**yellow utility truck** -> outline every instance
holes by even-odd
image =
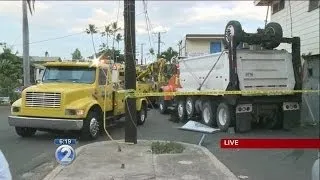
[[[124,78],[123,65],[110,62],[100,62],[54,62],[46,63],[42,81],[23,90],[21,98],[12,104],[11,114],[8,118],[9,125],[15,127],[16,132],[19,136],[26,137],[34,135],[37,130],[42,131],[76,131],[81,133],[81,137],[88,139],[96,139],[104,128],[125,115],[126,101],[126,95],[128,91],[124,89]],[[136,98],[137,120],[137,125],[142,125],[146,121],[147,113],[147,102],[146,98]]]

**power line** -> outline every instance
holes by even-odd
[[[62,39],[77,35],[84,34],[82,33],[87,33],[85,29],[84,31],[83,31],[76,33],[71,34],[63,36],[53,37],[55,38],[50,38],[42,40],[30,42],[28,45],[32,44],[36,44],[45,42],[50,41]],[[11,46],[19,46],[24,44],[21,43],[19,44],[14,44]],[[98,29],[106,27],[104,26],[106,25],[98,27],[96,28]]]

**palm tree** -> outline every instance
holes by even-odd
[[[93,24],[89,24],[88,28],[86,29],[86,33],[91,35],[92,43],[94,51],[94,58],[96,58],[96,53],[97,55],[95,48],[94,39],[93,38],[93,34],[99,33],[98,32],[97,27]]]
[[[112,25],[107,25],[109,26],[105,26],[105,28],[104,32],[101,33],[102,38],[104,36],[108,37],[107,38],[107,43],[106,46],[108,50],[109,48],[108,44],[109,45],[108,41],[111,33],[112,31],[110,27]]]
[[[114,41],[116,40],[116,36],[117,32],[121,30],[120,26],[119,28],[117,22],[113,22],[112,24],[111,22],[111,33],[113,36],[113,42],[112,46],[114,50]]]
[[[27,10],[29,7],[29,9],[31,16],[34,10],[35,10],[34,7],[35,0],[22,0],[22,5],[23,25],[22,29],[23,33],[23,62],[24,86],[28,86],[30,83],[30,71],[29,52],[29,37],[28,18],[28,14]]]
[[[115,40],[117,41],[118,47],[118,51],[119,49],[119,42],[123,40],[122,35],[119,33],[118,33]]]

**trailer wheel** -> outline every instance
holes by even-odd
[[[168,103],[163,99],[165,98],[161,97],[159,99],[159,110],[161,114],[165,114],[166,113],[168,108]]]
[[[186,121],[187,117],[186,116],[185,101],[183,100],[179,100],[177,106],[177,114],[180,122],[182,122]]]
[[[195,113],[195,101],[193,97],[187,97],[186,102],[186,111],[188,118],[194,117],[193,116]]]
[[[137,125],[143,125],[145,123],[147,116],[147,106],[145,102],[143,102],[141,108],[141,110],[137,112]]]
[[[202,120],[205,125],[210,126],[216,126],[215,119],[215,112],[216,114],[215,110],[214,105],[208,101],[204,102],[204,103],[202,107]]]
[[[36,132],[36,129],[32,128],[22,127],[15,127],[15,130],[18,135],[22,137],[29,137],[33,136]]]
[[[264,48],[268,49],[272,49],[278,47],[280,44],[280,40],[283,36],[283,32],[282,28],[280,24],[275,22],[271,22],[267,24],[265,28],[265,35],[273,36],[275,40],[276,41],[267,42],[263,44],[262,44]]]
[[[280,112],[277,108],[277,110],[275,110],[270,114],[269,115],[264,117],[263,120],[263,122],[266,128],[269,129],[280,129],[282,127],[282,123],[283,123],[281,115],[281,110]]]
[[[218,126],[221,131],[227,131],[230,125],[231,125],[231,120],[232,122],[233,117],[232,117],[234,113],[232,112],[232,108],[228,105],[225,103],[220,103],[217,109],[216,117]]]
[[[238,46],[242,38],[242,27],[240,23],[241,22],[235,21],[229,21],[227,25],[226,24],[225,32],[225,36],[223,42],[224,42],[226,47],[229,47],[229,43],[230,43],[232,37],[234,37],[235,40],[234,45],[235,47]]]
[[[89,140],[93,140],[97,139],[100,133],[100,127],[101,123],[99,114],[97,111],[91,110],[90,110],[87,116],[83,121],[83,127],[81,131],[81,134],[84,139]]]

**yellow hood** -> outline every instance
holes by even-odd
[[[90,84],[65,83],[43,83],[32,86],[31,86],[25,89],[24,92],[51,92],[66,93],[75,91],[79,90],[92,89],[94,85]]]

